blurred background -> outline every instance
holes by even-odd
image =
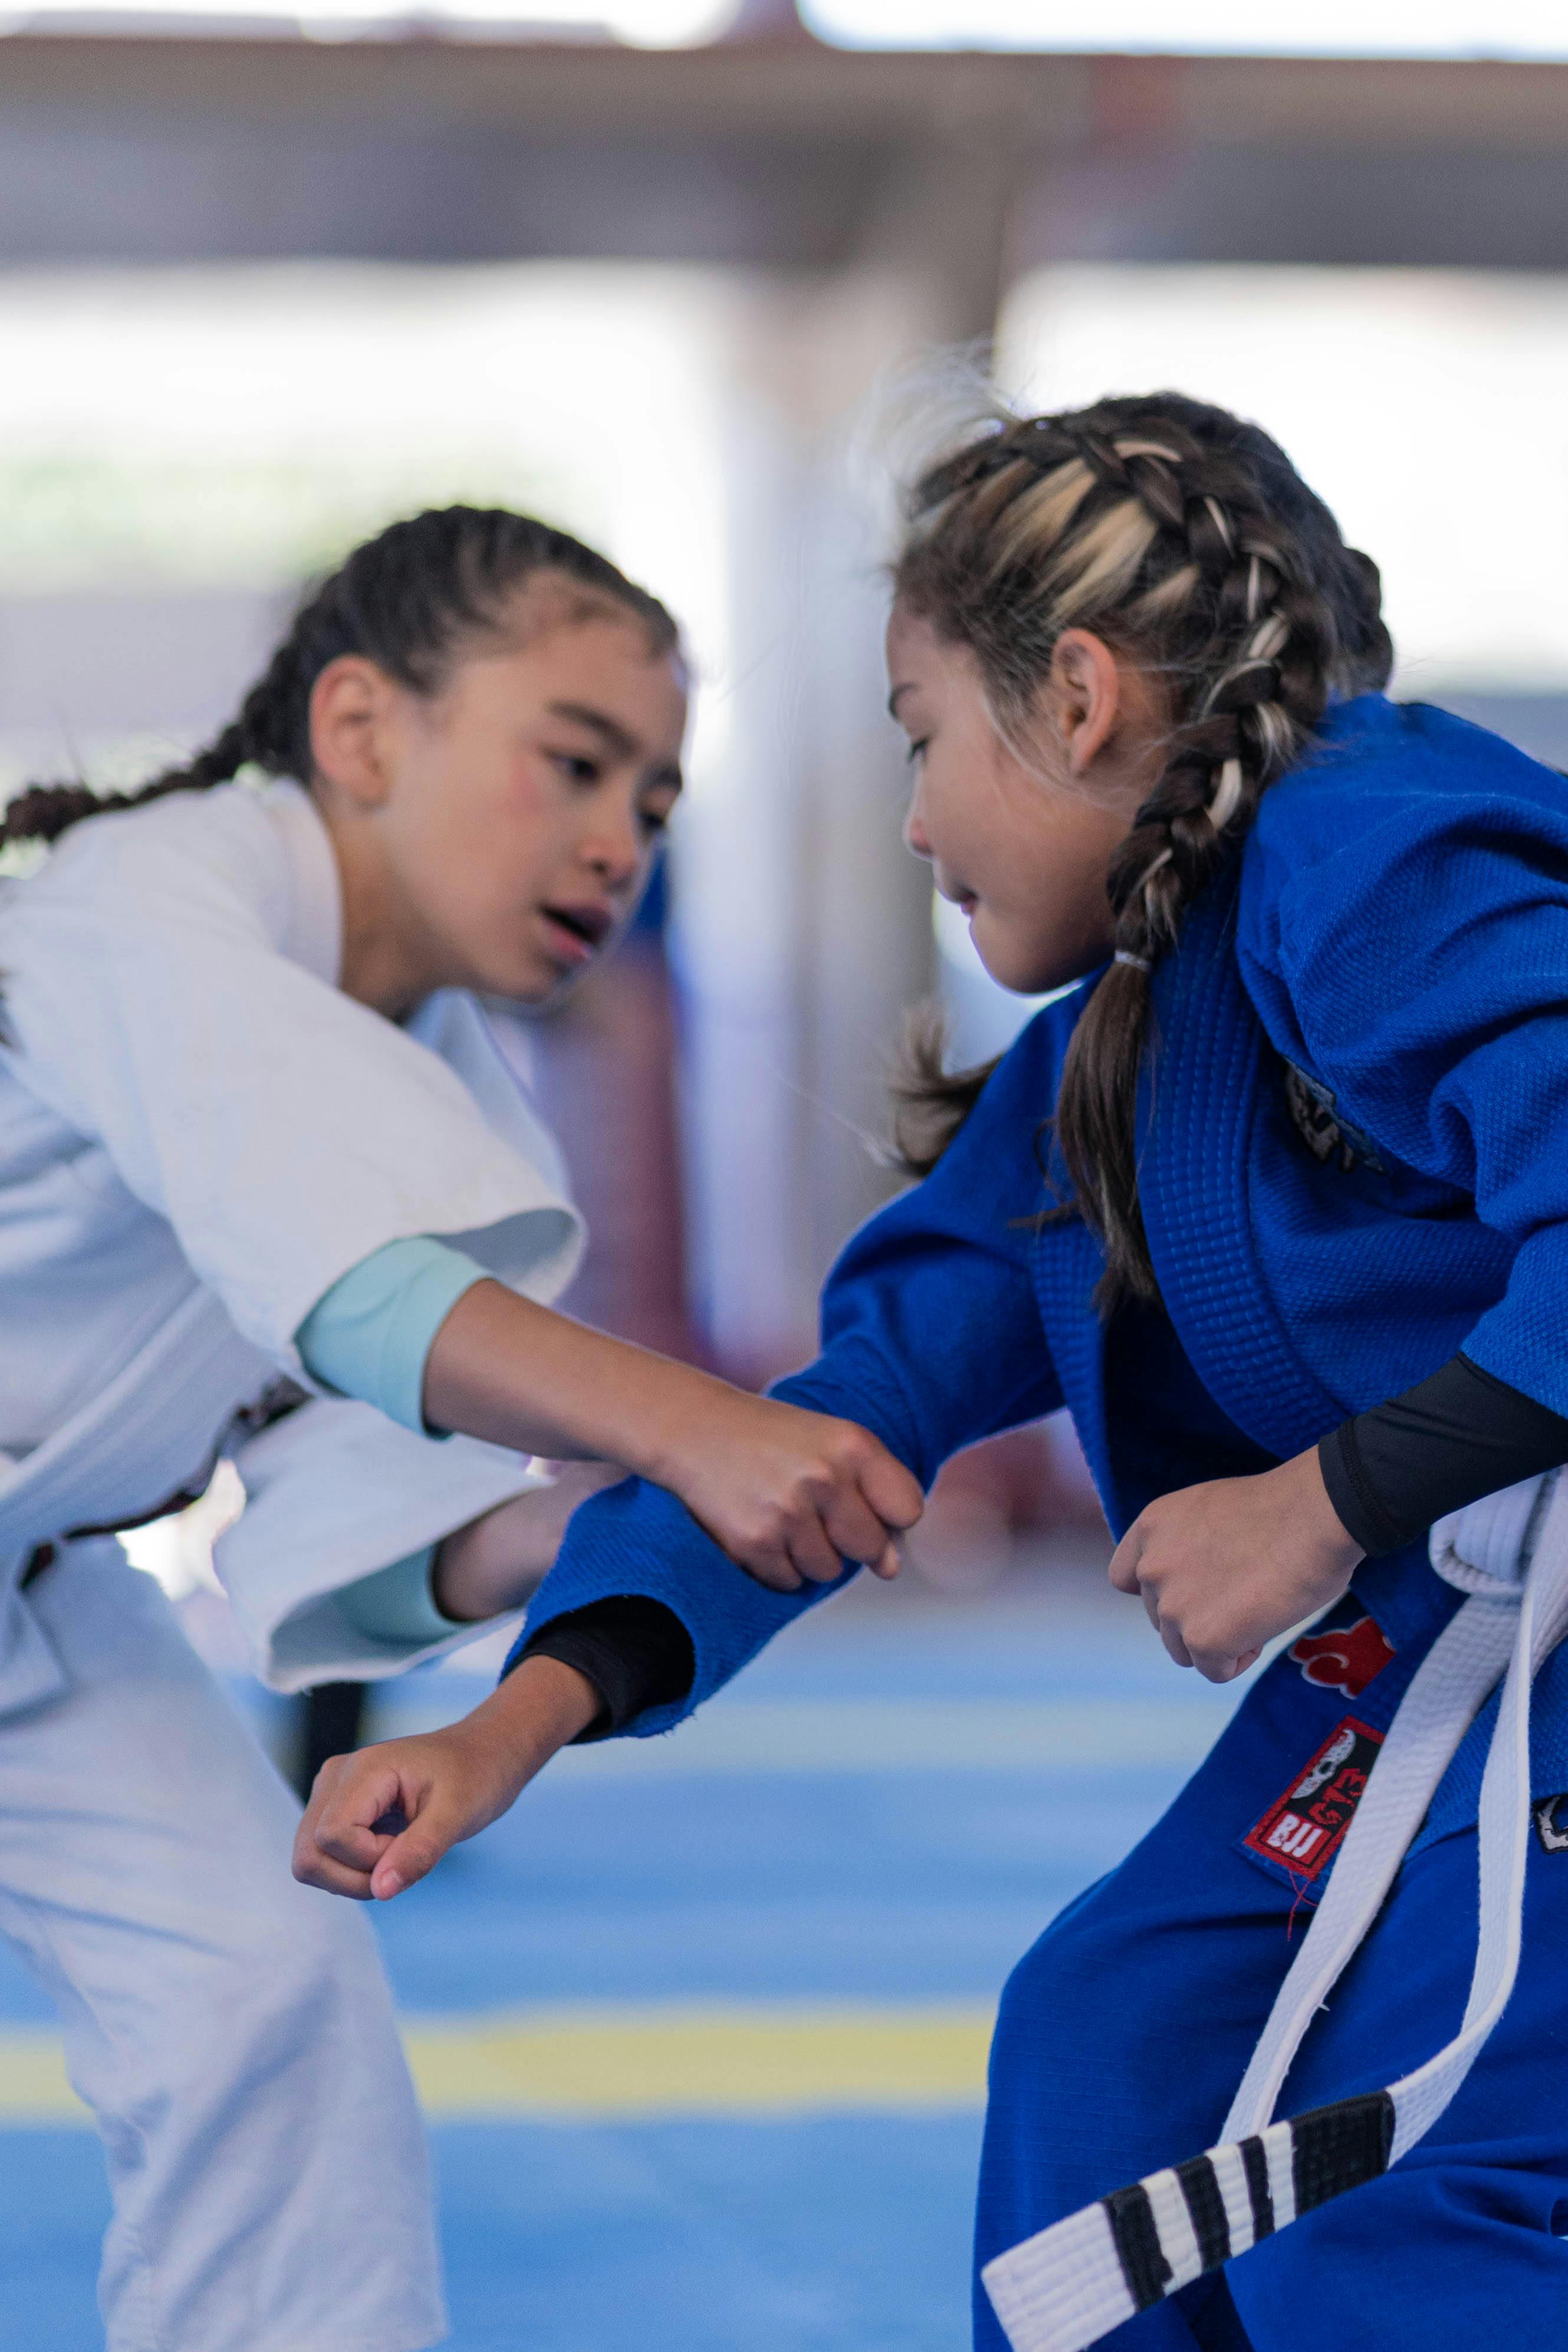
[[[687,803],[634,938],[537,1037],[534,1084],[561,1133],[595,1240],[571,1305],[590,1318],[757,1382],[810,1353],[819,1282],[841,1240],[891,1189],[880,1158],[886,1061],[905,1007],[938,991],[964,1059],[998,1050],[1030,1009],[994,990],[898,841],[905,779],[880,667],[889,491],[876,420],[942,349],[974,346],[1017,396],[1047,406],[1172,383],[1255,415],[1383,565],[1403,696],[1439,700],[1568,765],[1568,31],[1559,0],[1325,0],[1264,9],[1216,0],[553,0],[537,23],[518,0],[45,4],[0,16],[0,796],[34,776],[130,782],[221,726],[258,667],[300,582],[394,515],[454,498],[528,506],[595,541],[682,616],[700,680]],[[948,1472],[899,1588],[835,1602],[673,1742],[568,1759],[513,1817],[382,1923],[438,2144],[459,2347],[930,2352],[964,2341],[965,2250],[987,2021],[1009,1960],[1155,1814],[1231,1701],[1176,1677],[1097,1580],[1106,1547],[1070,1434],[1051,1425],[978,1450]],[[88,2347],[102,2169],[60,2075],[45,2004],[0,1957],[0,2140],[16,2206],[0,2256],[0,2347]],[[298,1769],[303,1724],[249,1684],[204,1549],[234,1492],[137,1542],[284,1769]],[[495,1649],[371,1696],[371,1728],[442,1720],[482,1690]]]

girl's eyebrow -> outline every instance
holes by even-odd
[[[642,749],[637,738],[627,730],[621,723],[591,707],[570,701],[556,700],[546,706],[550,714],[582,724],[595,732],[614,754],[623,760],[632,760]]]

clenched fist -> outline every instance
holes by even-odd
[[[1272,1470],[1257,1475],[1205,1483],[1161,1496],[1143,1512],[1124,1538],[1110,1564],[1110,1581],[1122,1592],[1139,1595],[1171,1658],[1218,1683],[1228,1682],[1253,1664],[1268,1642],[1340,1597],[1363,1554],[1333,1510],[1313,1448]]]

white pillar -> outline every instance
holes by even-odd
[[[901,845],[904,782],[896,735],[885,715],[882,637],[887,597],[876,519],[847,460],[846,444],[875,377],[906,359],[913,341],[909,307],[895,280],[865,273],[858,281],[732,288],[720,450],[726,512],[722,659],[703,681],[690,804],[681,812],[673,946],[685,998],[692,1276],[697,1313],[721,1360],[740,1373],[768,1374],[810,1351],[821,1279],[844,1234],[889,1189],[862,1139],[883,1124],[886,1062],[904,1006],[929,984],[930,946],[924,875]]]

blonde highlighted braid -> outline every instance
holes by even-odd
[[[1165,683],[1173,714],[1165,765],[1108,874],[1115,954],[1078,1023],[1064,1068],[1055,1129],[1079,1209],[1104,1243],[1108,1266],[1100,1303],[1157,1295],[1137,1197],[1135,1118],[1140,1071],[1149,1049],[1151,972],[1177,940],[1186,908],[1240,847],[1266,788],[1303,755],[1331,697],[1384,686],[1393,662],[1375,565],[1344,543],[1333,519],[1268,436],[1221,409],[1162,393],[1034,419],[996,417],[917,482],[907,502],[907,539],[894,574],[898,599],[976,655],[995,721],[1007,741],[1024,748],[1058,638],[1070,626],[1091,629]],[[935,1086],[904,1082],[904,1099],[925,1093],[919,1125],[931,1137]],[[976,1073],[947,1083],[957,1112],[974,1099]]]

